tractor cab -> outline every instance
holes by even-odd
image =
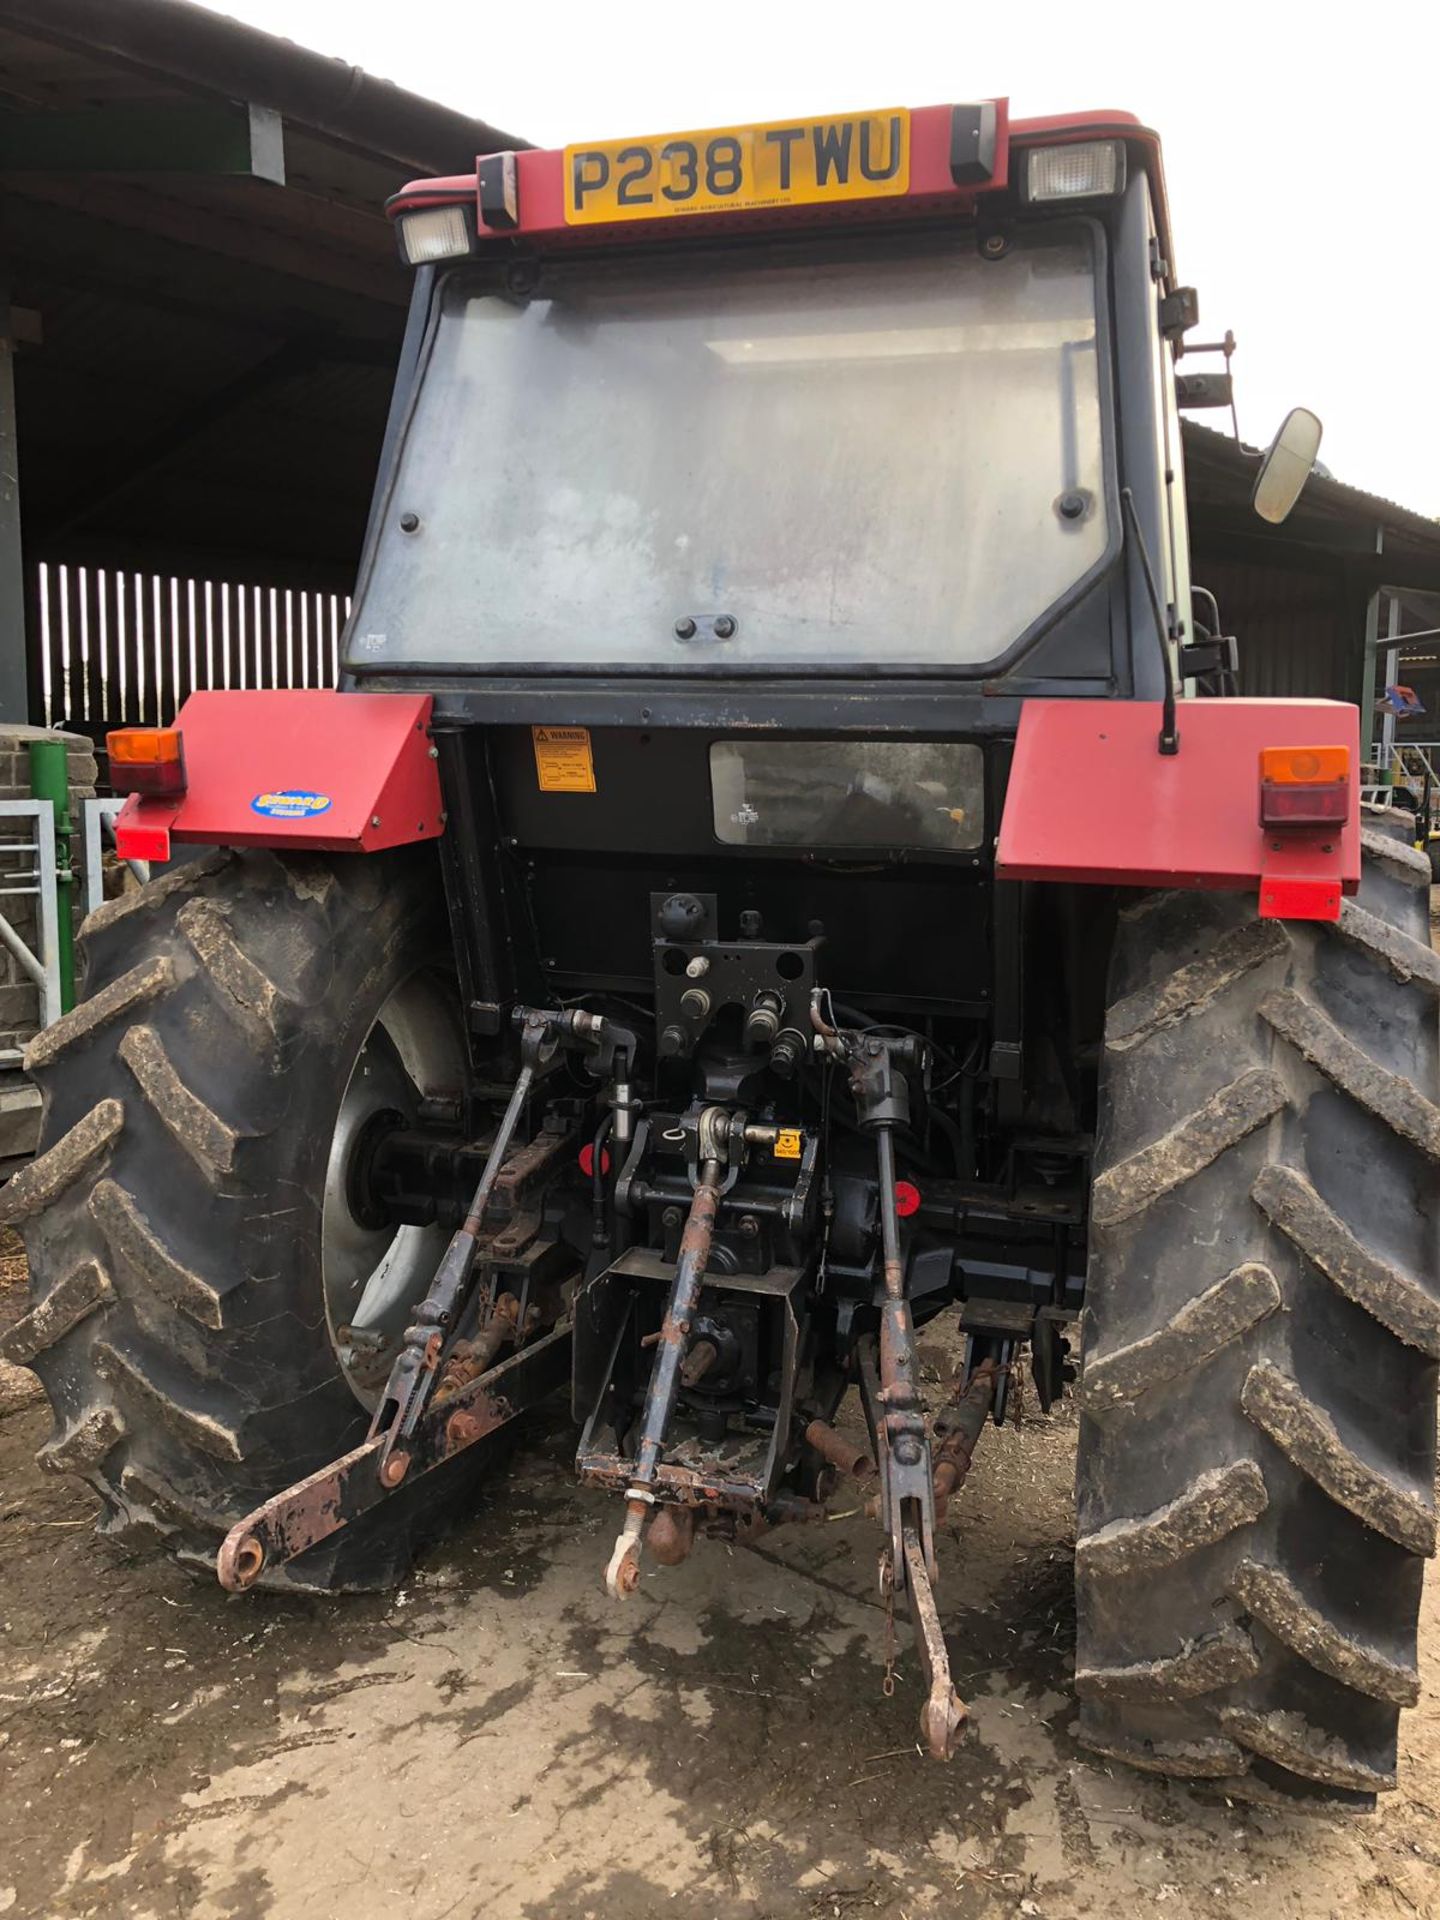
[[[469,181],[410,188],[392,206],[402,251],[418,272],[403,408],[377,500],[346,664],[365,686],[422,673],[475,684],[603,675],[613,696],[642,680],[673,689],[695,681],[764,680],[883,681],[918,702],[1003,681],[1159,695],[1170,653],[1189,635],[1189,593],[1172,347],[1194,306],[1172,284],[1157,144],[1124,116],[1089,116],[1061,129],[1011,127],[1002,102],[506,156],[503,203]],[[1157,637],[1141,585],[1115,573],[1127,532],[1125,488],[1162,587],[1167,633]]]

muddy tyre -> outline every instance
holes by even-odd
[[[1319,1798],[1365,1805],[1394,1782],[1398,1712],[1417,1701],[1416,1632],[1424,1559],[1435,1550],[1435,1403],[1440,1336],[1436,1236],[1440,1141],[1437,1029],[1440,963],[1428,944],[1428,860],[1402,839],[1367,821],[1363,885],[1336,926],[1262,922],[1250,898],[1190,893],[1151,895],[1122,915],[1111,973],[1082,1373],[1076,1562],[1080,1739],[1099,1754],[1255,1798]]]
[[[41,1465],[82,1476],[102,1497],[101,1530],[126,1542],[163,1544],[177,1559],[209,1575],[224,1531],[260,1500],[363,1439],[367,1405],[403,1321],[404,1300],[363,1307],[371,1273],[435,1263],[434,1229],[376,1233],[356,1223],[338,1186],[336,1152],[379,1104],[406,1113],[423,1096],[456,1090],[460,1043],[437,869],[425,849],[363,859],[221,853],[202,858],[92,913],[83,932],[84,996],[76,1010],[34,1042],[29,1060],[45,1097],[39,1155],[0,1192],[0,1217],[22,1227],[31,1269],[31,1308],[3,1343],[8,1357],[39,1372],[56,1417]],[[323,1588],[386,1585],[405,1569],[420,1504],[411,1495],[272,1576],[270,1584]],[[337,1330],[369,1323],[368,1343]]]

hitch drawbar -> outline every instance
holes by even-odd
[[[896,1184],[895,1132],[909,1121],[909,1076],[927,1068],[922,1038],[837,1028],[818,989],[810,1007],[816,1051],[846,1071],[861,1126],[875,1144],[883,1281],[873,1301],[877,1325],[856,1344],[855,1373],[873,1441],[879,1488],[875,1506],[885,1537],[880,1556],[880,1584],[891,1619],[896,1596],[907,1602],[927,1691],[918,1722],[926,1752],[942,1762],[954,1756],[968,1710],[955,1690],[935,1593],[937,1515],[965,1477],[978,1433],[991,1408],[998,1374],[989,1359],[968,1371],[951,1419],[931,1433],[922,1397],[913,1319],[906,1289]],[[726,1275],[707,1275],[719,1215],[751,1148],[776,1129],[748,1124],[744,1113],[711,1104],[691,1111],[675,1134],[686,1142],[691,1193],[662,1325],[641,1344],[653,1350],[636,1443],[605,1464],[608,1473],[624,1465],[625,1516],[605,1572],[606,1590],[620,1600],[638,1586],[644,1549],[663,1565],[683,1559],[698,1528],[714,1529],[716,1508],[738,1492],[733,1462],[701,1450],[687,1433],[671,1434],[682,1389],[692,1389],[713,1356],[714,1344],[697,1331],[706,1284],[724,1286]],[[822,1513],[819,1503],[778,1500],[762,1487],[729,1536],[739,1539],[781,1519]],[[857,1475],[872,1468],[824,1420],[810,1420],[805,1439],[820,1457]],[[789,1418],[790,1399],[781,1394],[781,1425]]]
[[[673,1269],[646,1247],[615,1248],[597,1213],[593,1281],[575,1296],[526,1275],[509,1291],[494,1216],[531,1147],[513,1151],[534,1089],[556,1062],[573,1054],[607,1090],[621,1162],[615,1193],[626,1191],[647,1146],[649,1119],[632,1131],[629,1076],[636,1036],[593,1012],[517,1010],[520,1068],[464,1219],[409,1318],[365,1442],[248,1513],[224,1539],[216,1565],[221,1584],[237,1592],[340,1532],[399,1488],[476,1444],[570,1379],[588,1381],[579,1476],[623,1493],[625,1514],[605,1571],[606,1590],[618,1600],[636,1591],[645,1550],[662,1566],[683,1560],[699,1530],[742,1542],[783,1521],[820,1519],[836,1471],[879,1482],[872,1508],[881,1524],[880,1580],[892,1647],[894,1601],[903,1597],[911,1616],[926,1693],[918,1719],[925,1751],[942,1762],[953,1757],[968,1714],[955,1688],[935,1594],[937,1524],[960,1485],[1006,1369],[991,1355],[967,1364],[965,1381],[933,1427],[926,1415],[900,1229],[895,1133],[908,1124],[911,1076],[929,1071],[921,1036],[838,1028],[818,988],[810,1001],[814,1052],[847,1075],[858,1121],[876,1152],[881,1273],[859,1338],[824,1393],[793,1401],[803,1331],[793,1303],[807,1271],[773,1262],[752,1275],[719,1264],[728,1250],[722,1217],[754,1155],[783,1156],[797,1168],[780,1204],[803,1215],[820,1141],[730,1105],[697,1103],[662,1137],[685,1167],[690,1193]],[[770,1330],[766,1379],[775,1396],[747,1428],[731,1429],[725,1375],[747,1337],[759,1351],[762,1325]],[[871,1436],[873,1461],[829,1424],[848,1383],[857,1384]],[[608,1282],[669,1280],[663,1323],[646,1334],[635,1296]],[[812,1498],[785,1477],[803,1470],[803,1448],[822,1469]],[[739,1332],[725,1317],[724,1295],[740,1300]],[[587,1345],[605,1358],[602,1371],[585,1358]],[[642,1393],[640,1356],[652,1354]],[[893,1664],[887,1656],[886,1693],[894,1691]]]

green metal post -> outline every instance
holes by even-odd
[[[74,881],[71,846],[72,826],[69,809],[69,780],[66,742],[58,739],[36,740],[29,742],[30,786],[32,797],[52,803],[55,823],[57,900],[56,914],[61,1010],[65,1014],[74,1007],[74,939],[72,906]]]

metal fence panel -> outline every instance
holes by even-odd
[[[338,638],[350,606],[349,598],[325,590],[140,573],[62,562],[38,562],[30,601],[39,629],[31,638],[40,662],[39,690],[42,723],[96,735],[109,726],[169,724],[191,690],[221,688],[332,687],[338,679]]]

